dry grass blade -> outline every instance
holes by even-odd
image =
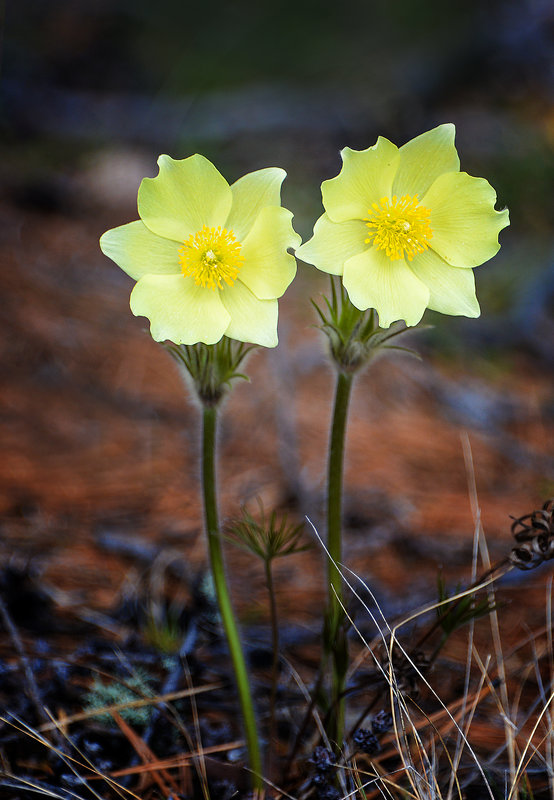
[[[67,800],[67,794],[59,794],[52,789],[41,784],[30,780],[5,774],[0,784],[0,788],[13,789],[19,792],[23,791],[28,792],[32,792],[44,797],[49,797],[55,800]],[[72,800],[85,800],[80,796],[74,793],[72,793]]]
[[[187,767],[193,762],[201,757],[227,752],[240,748],[244,746],[244,740],[236,740],[224,744],[207,747],[185,753],[178,754],[165,759],[157,759],[147,764],[133,766],[112,771],[110,774],[112,778],[121,777],[148,772],[154,769],[168,770],[169,769],[178,769],[184,766]]]
[[[398,631],[404,626],[436,608],[438,604],[434,603],[411,615],[393,627],[389,625],[374,595],[368,585],[350,569],[341,564],[336,564],[345,584],[367,613],[376,626],[388,654],[388,663],[383,666],[376,661],[376,665],[381,671],[389,687],[391,707],[393,715],[397,754],[402,760],[404,772],[415,798],[441,797],[440,788],[435,774],[436,764],[428,758],[427,748],[420,735],[420,728],[413,719],[407,700],[397,683],[392,656],[396,647],[411,666],[421,682],[441,706],[443,712],[457,731],[481,776],[487,795],[494,800],[494,796],[479,759],[469,742],[463,729],[410,656],[398,640]],[[348,575],[352,576],[363,588],[372,600],[379,613],[382,623],[378,622],[375,615],[350,581]],[[481,587],[472,587],[450,599],[455,600],[488,585],[494,579],[489,575]],[[330,558],[329,552],[312,523],[308,520],[326,555]],[[352,625],[371,654],[371,649],[357,627]],[[417,768],[413,758],[414,753],[421,763],[421,771]]]
[[[137,754],[141,759],[147,768],[147,773],[158,786],[164,797],[169,800],[173,792],[179,794],[179,788],[174,780],[167,770],[160,766],[157,757],[144,741],[120,715],[116,712],[111,713],[117,725],[131,744]]]
[[[470,744],[467,737],[450,710],[444,703],[403,647],[398,642],[397,633],[407,622],[406,618],[391,628],[383,615],[375,598],[367,584],[347,568],[343,568],[342,576],[350,590],[374,620],[376,619],[363,599],[345,576],[345,571],[354,576],[374,601],[390,633],[390,638],[386,644],[389,654],[388,673],[384,673],[388,684],[391,696],[391,707],[401,714],[397,719],[401,726],[396,726],[398,754],[407,757],[404,766],[408,779],[413,774],[418,774],[409,754],[410,750],[404,748],[403,742],[407,741],[408,734],[405,726],[405,722],[419,744],[420,753],[426,760],[424,747],[419,735],[419,728],[412,718],[404,697],[397,684],[390,656],[395,645],[411,665],[422,683],[441,706],[443,715],[445,714],[462,739],[482,778],[489,796],[494,800],[493,794],[478,758]],[[408,620],[412,621],[436,608],[439,604],[435,603],[411,615]],[[476,589],[472,588],[449,599],[454,600]],[[357,629],[355,628],[366,646],[370,647]],[[417,792],[417,788],[413,786],[413,790]]]
[[[201,736],[200,723],[195,696],[191,695],[190,701],[193,718],[194,730],[199,756],[195,763],[196,768],[205,800],[210,800],[208,784],[207,771],[205,759],[205,752],[201,745]],[[183,665],[188,687],[192,689],[192,680],[186,660],[183,660]]]
[[[457,739],[451,778],[448,787],[447,800],[451,800],[454,784],[458,785],[458,772],[469,730],[475,713],[484,682],[484,676],[482,676],[474,701],[471,705],[463,736],[458,735]],[[467,704],[469,700],[469,690],[471,675],[472,656],[474,636],[475,620],[471,619],[469,625],[464,681],[464,688],[462,700],[461,719],[465,719]],[[479,526],[475,525],[473,537],[472,565],[471,580],[472,585],[476,583],[479,539]]]
[[[500,712],[503,721],[508,753],[510,774],[510,782],[513,788],[515,780],[516,761],[514,735],[514,724],[510,717],[505,664],[498,616],[495,606],[495,594],[492,582],[487,588],[488,597],[492,608],[490,616],[491,628],[495,651],[497,667],[500,680],[501,705]],[[481,558],[486,569],[490,569],[491,565],[488,549],[481,522],[481,515],[477,492],[472,451],[468,435],[466,433],[462,438],[462,442],[468,480],[470,500],[475,526],[478,531]]]
[[[550,679],[550,685],[554,686],[554,647],[552,625],[553,625],[552,612],[552,591],[553,581],[551,577],[547,584],[546,607],[548,658],[548,663]],[[554,722],[553,724],[554,709],[548,714],[549,734],[547,741],[545,758],[548,770],[550,789],[552,796],[554,796]]]
[[[554,699],[554,690],[549,697],[546,703],[538,717],[528,738],[516,768],[512,785],[508,796],[508,800],[518,796],[518,789],[520,778],[533,757],[534,753],[532,752],[528,755],[529,750],[533,751],[535,749],[532,743],[533,737],[540,725],[543,718],[548,712],[550,705]],[[547,740],[550,732],[549,731],[540,739],[540,744]]]
[[[8,718],[0,716],[0,720],[19,732],[41,744],[47,750],[63,761],[75,776],[79,778],[88,790],[88,796],[92,795],[99,800],[103,800],[90,785],[88,781],[94,778],[104,780],[118,795],[135,800],[142,800],[139,796],[125,787],[121,786],[108,775],[98,769],[77,750],[83,761],[65,753],[58,747],[53,745],[36,730],[26,723],[16,718]],[[7,777],[25,785],[32,783],[23,778],[12,775],[6,773]],[[37,782],[33,791],[49,794],[40,788],[41,784]],[[66,800],[68,794],[62,795],[53,794],[51,795]],[[63,735],[63,729],[54,722],[54,727]],[[87,780],[83,778],[78,770],[83,770],[87,775]],[[69,744],[74,747],[73,743],[68,739]],[[74,795],[75,799],[79,800],[78,795]]]
[[[217,683],[212,683],[201,687],[191,688],[152,697],[138,699],[105,706],[65,717],[59,722],[46,723],[38,728],[41,733],[58,727],[61,722],[65,726],[108,713],[113,714],[129,708],[139,708],[151,705],[155,705],[210,691],[221,688],[221,684]]]

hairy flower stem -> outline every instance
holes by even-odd
[[[220,612],[234,668],[236,681],[238,689],[252,776],[253,788],[262,790],[263,785],[260,749],[249,679],[237,626],[227,586],[223,558],[217,508],[216,493],[215,458],[217,406],[204,404],[203,415],[202,471],[205,523],[211,568]]]
[[[348,662],[348,651],[342,597],[342,581],[338,566],[342,560],[342,494],[344,449],[348,406],[354,374],[338,371],[337,383],[329,450],[327,496],[327,545],[329,554],[328,565],[328,597],[324,636],[325,651],[332,656],[331,710],[328,736],[336,744],[337,750],[341,749],[344,727],[344,695],[345,679]]]

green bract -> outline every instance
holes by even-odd
[[[296,251],[298,257],[328,273],[340,275],[352,303],[361,310],[376,308],[380,326],[386,328],[394,321],[403,320],[410,326],[417,325],[427,307],[446,314],[476,317],[480,315],[472,269],[490,259],[499,249],[498,232],[509,224],[508,211],[495,211],[496,193],[487,181],[459,171],[459,160],[454,144],[455,129],[453,124],[444,124],[415,138],[399,148],[381,136],[374,146],[360,152],[346,148],[341,152],[343,166],[338,176],[321,184],[325,212],[315,224],[313,237]]]
[[[286,252],[301,242],[291,226],[292,214],[280,205],[280,188],[286,173],[278,168],[268,168],[248,174],[230,186],[214,166],[203,156],[197,154],[180,161],[163,154],[158,158],[159,176],[142,180],[138,194],[139,220],[108,231],[100,239],[101,250],[137,282],[132,292],[130,302],[132,313],[150,318],[152,337],[157,341],[169,340],[177,344],[216,343],[224,336],[273,348],[277,343],[277,300],[285,291],[296,273],[295,259]]]

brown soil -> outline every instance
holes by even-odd
[[[175,559],[192,575],[205,565],[198,464],[199,414],[167,353],[149,338],[144,320],[132,317],[127,303],[131,282],[99,252],[97,239],[104,229],[118,223],[111,212],[43,214],[3,203],[0,257],[4,265],[0,349],[2,358],[0,508],[3,519],[0,555],[5,566],[31,563],[54,603],[83,619],[92,612],[110,613],[142,578],[152,594],[164,583],[165,565]],[[348,435],[345,489],[345,563],[373,589],[391,619],[436,599],[436,569],[442,567],[449,586],[469,580],[475,524],[471,506],[472,473],[463,452],[471,448],[480,516],[493,560],[504,557],[512,546],[509,516],[529,513],[553,493],[552,450],[554,421],[552,376],[541,365],[515,353],[501,370],[476,356],[473,364],[452,363],[432,354],[420,362],[401,356],[380,359],[355,384]],[[281,304],[280,349],[256,353],[247,364],[252,383],[237,385],[222,413],[220,424],[220,507],[225,518],[238,514],[244,502],[255,511],[257,498],[299,521],[306,513],[319,531],[333,378],[302,281],[297,281]],[[324,593],[324,558],[317,542],[311,551],[281,561],[276,567],[279,606],[282,622],[318,630]],[[502,625],[507,650],[545,623],[545,601],[552,571],[545,569],[501,581]],[[250,556],[226,547],[233,596],[245,625],[268,621],[262,569]],[[457,400],[471,387],[488,413],[472,418]],[[315,295],[327,286],[310,272],[306,279]],[[464,662],[464,645],[453,639],[450,655]],[[490,649],[489,628],[478,627],[480,646]],[[484,745],[493,747],[490,726],[483,726]],[[166,591],[181,592],[173,577]],[[4,633],[3,654],[9,650],[9,637]],[[316,541],[309,525],[306,536]]]

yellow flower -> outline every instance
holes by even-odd
[[[296,274],[296,262],[286,249],[300,244],[300,238],[292,228],[292,214],[280,206],[280,188],[286,173],[278,168],[268,168],[247,174],[231,186],[207,159],[198,154],[179,161],[162,154],[158,159],[159,171],[158,177],[143,179],[138,192],[138,209],[140,220],[107,231],[100,239],[101,250],[137,282],[131,294],[130,304],[133,314],[150,318],[152,337],[157,341],[169,340],[177,344],[216,343],[224,336],[273,348],[277,343],[278,301]]]
[[[374,146],[360,152],[346,148],[341,152],[343,166],[338,177],[322,183],[323,204],[326,211],[315,224],[313,237],[296,251],[298,257],[328,273],[340,275],[352,303],[360,310],[376,308],[382,328],[401,318],[410,327],[418,323],[427,307],[446,314],[476,317],[480,315],[472,269],[490,259],[499,249],[498,232],[509,224],[508,211],[495,211],[496,194],[488,182],[459,171],[459,159],[454,144],[455,129],[453,124],[444,124],[415,138],[399,148],[381,136]]]

